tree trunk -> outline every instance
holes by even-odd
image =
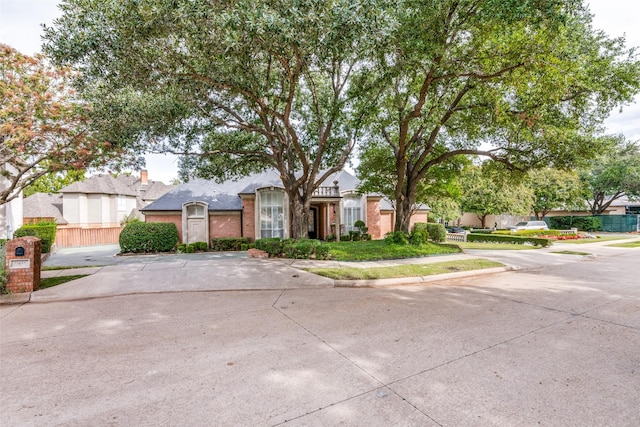
[[[289,200],[290,212],[289,219],[290,221],[289,232],[290,237],[295,239],[306,238],[308,237],[308,229],[310,214],[310,205],[311,200],[310,196],[305,197],[295,192],[292,195],[289,191]]]
[[[410,222],[412,214],[412,206],[413,204],[406,195],[403,194],[399,199],[400,200],[396,199],[396,213],[395,218],[394,231],[401,231],[406,233],[410,232]]]

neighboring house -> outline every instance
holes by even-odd
[[[194,180],[176,187],[141,210],[147,222],[172,222],[176,224],[181,242],[188,243],[222,237],[247,237],[254,239],[269,237],[289,238],[289,204],[278,172],[270,170],[233,181],[218,183],[208,180]],[[355,229],[354,224],[359,220],[364,221],[373,239],[383,238],[385,233],[393,229],[393,210],[383,203],[381,195],[361,195],[357,193],[358,180],[347,171],[332,174],[314,193],[311,203],[311,217],[308,230],[310,238],[324,239],[337,233],[344,234]],[[414,215],[413,221],[426,222],[427,212],[423,209]]]
[[[137,192],[126,185],[123,181],[108,175],[96,175],[81,181],[75,182],[61,189],[63,207],[62,212],[69,226],[92,227],[115,227],[120,225],[121,221],[133,211],[136,207]]]
[[[40,221],[54,221],[59,225],[56,240],[59,247],[117,243],[122,221],[133,218],[144,219],[138,211],[174,187],[161,182],[149,180],[147,171],[142,171],[140,177],[122,175],[115,178],[109,175],[96,175],[81,181],[73,183],[61,189],[59,194],[51,194],[37,193],[24,199],[24,223],[34,223]]]
[[[0,239],[9,239],[13,237],[13,232],[21,226],[23,222],[23,198],[22,191],[20,191],[16,198],[12,199],[10,202],[0,205]],[[5,188],[10,188],[10,183],[8,179],[0,173],[0,187]],[[10,164],[5,164],[0,167],[0,172],[8,172],[11,173],[15,171]]]
[[[24,199],[23,208],[24,223],[36,223],[42,221],[54,222],[60,225],[64,225],[68,224],[67,220],[63,217],[62,211],[63,207],[62,194],[36,193]]]

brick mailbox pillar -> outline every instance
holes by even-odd
[[[15,239],[6,242],[6,252],[7,290],[13,293],[33,292],[39,289],[40,285],[41,259],[42,242],[40,238],[29,236]]]

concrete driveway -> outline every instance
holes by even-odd
[[[134,425],[145,426],[168,425],[295,425],[493,426],[532,425],[567,426],[636,426],[640,416],[640,249],[594,248],[596,258],[528,252],[552,260],[547,266],[474,278],[440,281],[428,285],[354,289],[339,289],[319,286],[239,291],[201,291],[110,296],[102,298],[0,307],[0,425]],[[176,278],[167,272],[167,282]]]

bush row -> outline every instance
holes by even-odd
[[[602,228],[602,221],[600,218],[591,216],[559,216],[555,217],[549,217],[550,228],[555,229],[564,229],[577,228],[583,231],[600,231]]]
[[[56,230],[56,224],[49,222],[43,222],[35,224],[26,224],[17,229],[14,233],[13,237],[16,238],[28,236],[32,236],[40,238],[42,241],[42,253],[49,253],[55,240]]]
[[[522,244],[529,243],[538,246],[547,247],[553,243],[550,239],[542,238],[512,235],[490,234],[479,234],[471,233],[466,236],[468,242],[484,242],[507,243]]]
[[[120,250],[124,253],[168,252],[173,250],[176,246],[178,242],[178,231],[175,223],[158,223],[134,222],[126,225],[121,232],[119,238]]]
[[[430,240],[437,243],[446,241],[446,229],[443,224],[433,223],[415,223],[414,227],[414,231],[426,231]]]
[[[235,251],[246,250],[251,241],[249,238],[244,237],[242,238],[211,238],[211,251]]]
[[[318,240],[310,239],[289,239],[281,240],[278,238],[264,238],[255,241],[255,247],[268,253],[270,257],[276,257],[283,256],[294,259],[307,259],[314,258],[320,260],[329,259],[329,247]]]

